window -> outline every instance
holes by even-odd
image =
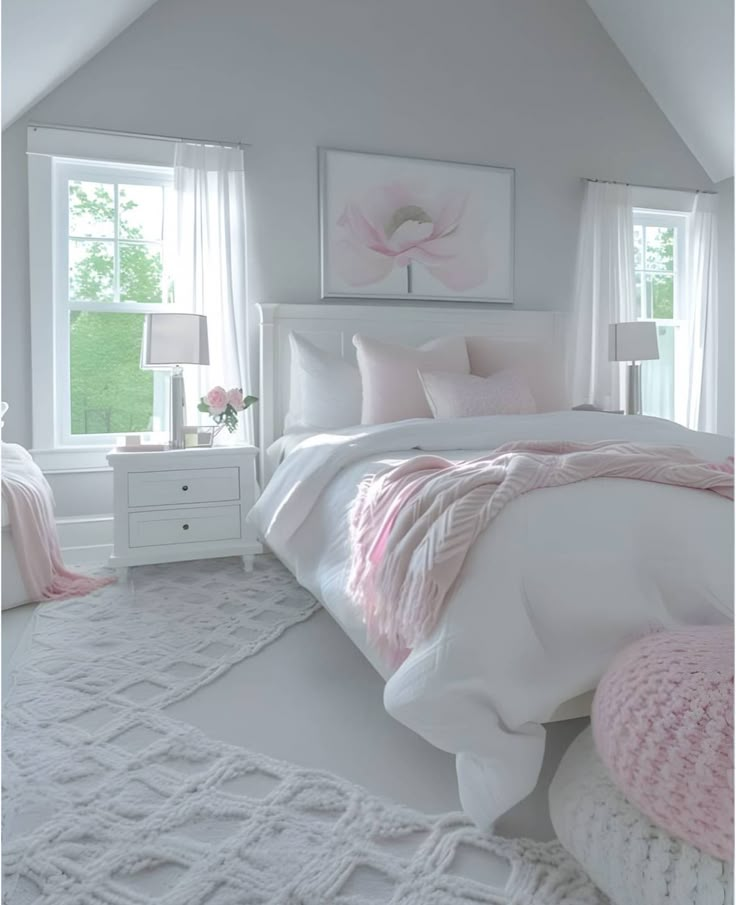
[[[637,319],[655,321],[658,328],[659,360],[642,362],[642,413],[685,423],[686,418],[687,386],[682,383],[687,380],[688,324],[682,315],[683,309],[686,216],[682,214],[642,209],[634,209],[634,254],[637,312]]]
[[[164,430],[167,422],[166,375],[139,367],[144,315],[173,303],[169,225],[173,222],[173,172],[167,167],[122,166],[82,161],[54,159],[52,166],[54,209],[53,226],[54,446],[110,445],[118,434]]]

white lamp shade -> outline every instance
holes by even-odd
[[[657,332],[657,325],[651,321],[613,323],[609,325],[609,361],[628,361],[632,362],[659,359]]]
[[[163,313],[147,314],[145,321],[143,340],[141,351],[141,368],[158,367],[186,364],[209,365],[209,355],[207,318],[201,315],[181,313]]]

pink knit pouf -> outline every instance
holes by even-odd
[[[734,831],[733,784],[734,637],[732,626],[699,626],[652,634],[629,646],[615,660],[597,688],[592,710],[593,735],[598,754],[624,796],[656,825],[720,860],[733,860]]]

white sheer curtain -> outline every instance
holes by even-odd
[[[659,359],[644,361],[641,366],[642,408],[643,414],[675,421],[676,414],[674,369],[676,360],[675,347],[676,343],[675,328],[671,326],[657,325]]]
[[[690,350],[688,368],[687,426],[693,429],[717,432],[717,407],[718,328],[717,307],[718,303],[717,266],[717,195],[697,194],[688,221],[686,275],[686,290],[683,301],[685,309],[680,315],[690,326]]]
[[[174,179],[176,199],[177,241],[175,275],[175,299],[177,307],[208,316],[210,367],[185,367],[187,402],[187,423],[213,423],[196,411],[199,398],[215,385],[243,388],[245,394],[255,393],[257,349],[253,313],[249,310],[246,287],[246,222],[244,156],[240,149],[184,143],[176,146]],[[237,439],[253,442],[254,435],[252,409],[240,415]]]
[[[595,182],[587,182],[582,214],[575,277],[573,335],[569,360],[569,386],[573,405],[589,403],[608,410],[624,408],[622,365],[608,360],[608,325],[613,322],[634,320],[636,316],[633,250],[633,214],[630,188],[625,185]]]

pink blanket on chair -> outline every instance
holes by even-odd
[[[46,479],[27,451],[18,445],[2,443],[2,498],[7,507],[16,556],[29,600],[38,601],[82,596],[114,581],[114,578],[92,578],[65,569],[59,544],[54,513],[52,491]]]
[[[510,501],[522,494],[538,488],[560,486],[596,477],[635,479],[711,491],[733,500],[733,460],[717,465],[700,460],[683,447],[666,447],[609,441],[590,444],[564,442],[504,444],[488,456],[456,463],[433,455],[418,456],[362,482],[352,515],[352,558],[349,591],[363,611],[370,638],[396,662],[431,633],[437,623],[447,593],[458,576],[473,541]]]

